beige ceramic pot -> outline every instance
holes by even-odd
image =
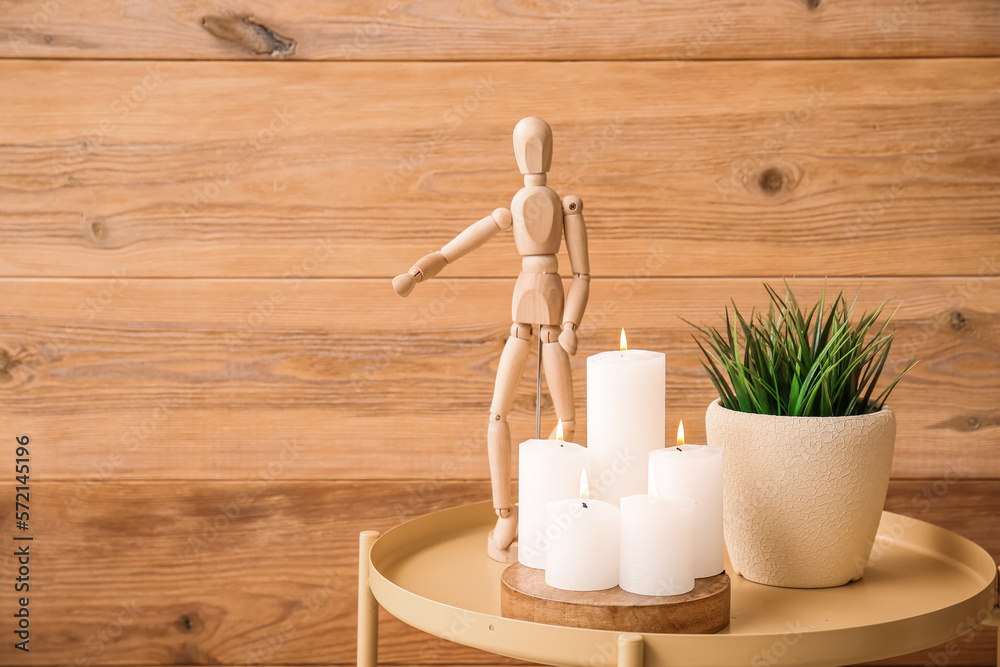
[[[742,413],[723,408],[717,400],[709,406],[706,417],[708,444],[723,447],[724,536],[733,568],[746,579],[763,584],[797,588],[821,588],[841,585],[860,578],[872,549],[887,492],[896,430],[894,413],[887,407],[875,414],[846,417],[788,417]]]

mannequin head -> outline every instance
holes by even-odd
[[[543,174],[548,172],[551,166],[552,146],[552,132],[550,126],[542,119],[535,117],[527,117],[518,122],[514,129],[513,136],[514,152],[521,174]]]

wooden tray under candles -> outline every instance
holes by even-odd
[[[715,576],[695,580],[695,588],[686,594],[660,597],[639,595],[627,592],[618,587],[606,590],[582,592],[555,589],[544,583],[545,571],[514,563],[501,574],[501,615],[508,618],[552,625],[625,632],[679,634],[713,634],[726,627],[730,622],[731,580],[725,572]]]

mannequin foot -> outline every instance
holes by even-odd
[[[517,562],[517,515],[515,506],[507,517],[498,517],[495,527],[489,532],[487,549],[489,557],[499,562],[508,563]]]

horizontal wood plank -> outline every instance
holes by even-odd
[[[543,115],[554,127],[555,153],[550,183],[559,193],[582,195],[590,238],[592,273],[597,276],[912,275],[978,275],[995,263],[1000,219],[1000,68],[996,59],[953,60],[665,63],[234,63],[1,61],[0,134],[0,276],[182,277],[383,277],[397,275],[497,206],[507,205],[521,183],[511,152],[511,130],[519,117]],[[508,232],[445,271],[451,277],[509,277],[519,262]],[[645,263],[640,259],[652,247],[662,261]]]
[[[28,665],[81,664],[354,664],[357,534],[364,529],[384,530],[408,517],[480,499],[489,492],[486,482],[441,482],[423,489],[410,482],[188,482],[112,482],[97,484],[84,504],[66,504],[65,499],[75,495],[73,482],[39,482],[32,485],[32,651],[27,660],[6,642],[0,643],[0,663]],[[1000,532],[993,509],[1000,503],[1000,481],[949,481],[941,493],[932,481],[895,481],[890,488],[888,507],[958,531],[1000,557]],[[416,664],[485,665],[513,662],[456,645],[410,629],[383,612],[380,624],[380,664]],[[948,664],[984,665],[994,653],[995,630],[987,629],[961,648]],[[13,575],[11,555],[0,556],[0,580],[9,584]],[[12,525],[12,503],[0,503],[0,524]],[[7,619],[13,612],[11,595],[0,597],[0,610]],[[929,658],[922,654],[892,664],[926,664]],[[4,481],[0,491],[7,498],[13,488]]]
[[[0,57],[154,59],[253,59],[416,60],[559,60],[672,59],[682,62],[701,59],[975,56],[1000,55],[1000,12],[990,0],[923,0],[911,4],[894,0],[787,0],[783,2],[727,2],[712,0],[695,4],[672,0],[652,4],[634,0],[626,1],[537,3],[524,0],[496,3],[479,0],[457,4],[400,0],[312,3],[306,1],[237,3],[202,0],[170,0],[153,4],[124,0],[9,2],[0,5]]]
[[[406,301],[393,294],[388,280],[6,280],[0,281],[0,404],[9,427],[29,434],[40,443],[37,475],[46,479],[161,478],[246,479],[271,465],[280,466],[282,478],[357,479],[385,478],[482,479],[488,476],[485,429],[498,359],[509,330],[511,280],[438,280],[422,285]],[[1000,278],[874,279],[864,281],[860,304],[871,307],[886,299],[896,307],[897,338],[886,374],[896,373],[912,357],[922,360],[891,396],[899,425],[893,473],[899,477],[936,477],[950,472],[964,478],[1000,477],[997,437],[1000,416]],[[679,319],[715,324],[731,297],[746,311],[766,304],[766,293],[758,279],[595,279],[573,366],[580,441],[586,443],[585,357],[617,346],[620,327],[627,329],[634,347],[667,352],[667,424],[671,432],[683,418],[691,442],[704,441],[704,413],[714,391],[700,367],[690,327]],[[534,433],[534,377],[530,367],[524,374],[511,418],[515,444]],[[818,297],[823,280],[798,278],[795,289],[804,302]],[[831,278],[828,289],[845,289],[852,297],[862,281]],[[542,397],[545,430],[555,423],[548,392]]]

